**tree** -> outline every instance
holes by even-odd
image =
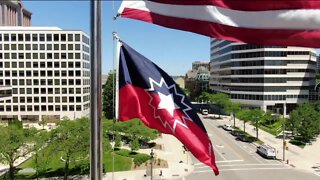
[[[295,110],[290,113],[290,123],[293,128],[293,130],[296,130],[300,135],[306,143],[316,135],[319,134],[319,114],[315,109],[315,107],[309,103],[305,103],[303,104],[298,106]]]
[[[9,126],[5,127],[0,126],[1,137],[0,140],[0,162],[2,162],[9,165],[9,177],[10,179],[14,179],[14,174],[15,168],[14,164],[16,160],[22,157],[24,157],[32,151],[33,149],[31,144],[32,140],[30,137],[31,134],[29,129],[24,129],[20,126],[16,124],[12,123],[14,124],[9,124],[7,125]]]
[[[225,109],[224,108],[229,100],[229,99],[228,95],[227,95],[223,93],[215,93],[217,94],[212,94],[214,95],[210,96],[210,100],[211,102],[215,102],[216,105],[220,108],[219,113],[219,119],[220,117],[220,113],[221,115],[220,111],[221,109]]]
[[[256,108],[257,109],[252,109],[248,111],[248,115],[247,115],[248,117],[247,118],[255,123],[256,135],[257,140],[258,138],[258,131],[261,119],[262,119],[265,113],[263,110]]]
[[[34,168],[36,172],[36,178],[38,179],[39,172],[41,172],[45,171],[50,160],[50,154],[44,152],[48,152],[46,151],[40,151],[47,146],[47,142],[49,141],[50,137],[50,133],[46,131],[40,131],[35,133],[34,134],[33,140],[34,148],[33,146],[34,158]]]
[[[136,135],[130,143],[131,152],[132,150],[133,152],[139,150],[140,148],[140,146],[138,138],[137,139]]]
[[[103,102],[102,100],[103,106],[103,111],[107,119],[112,119],[114,116],[115,118],[114,104],[114,100],[115,96],[114,92],[115,90],[114,86],[115,80],[114,81],[115,75],[115,74],[116,73],[112,72],[110,73],[109,74],[107,80],[103,87],[103,95],[102,93]]]
[[[47,123],[47,117],[42,117],[40,123],[39,121],[39,125],[42,125],[42,129],[44,129],[44,127]]]
[[[225,111],[231,113],[233,115],[234,121],[234,126],[235,128],[235,123],[236,113],[240,111],[241,109],[241,105],[240,103],[236,103],[231,101],[227,101],[225,108]]]
[[[114,147],[116,148],[120,148],[121,146],[121,137],[119,133],[116,133],[115,136],[115,143]]]
[[[245,126],[246,122],[250,120],[249,114],[250,112],[249,111],[251,110],[247,109],[243,109],[239,111],[238,112],[236,115],[239,119],[243,120],[244,124],[244,128],[243,126],[244,129],[244,133],[245,131]]]
[[[81,162],[78,160],[88,159],[90,143],[89,120],[84,118],[74,121],[66,120],[60,122],[58,126],[53,132],[53,139],[50,145],[53,152],[54,153],[60,152],[65,163],[64,168],[64,179],[67,180],[69,172],[69,166],[71,162]]]
[[[207,92],[203,92],[199,95],[199,99],[198,97],[199,101],[204,102],[208,102],[211,98],[212,96],[213,95]]]

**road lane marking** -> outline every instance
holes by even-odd
[[[242,162],[245,160],[225,160],[223,161],[216,161],[216,163],[223,163],[236,162]],[[195,163],[194,166],[204,165],[206,164],[200,163]]]
[[[242,158],[242,156],[232,148],[231,147],[229,144],[225,143],[225,145],[227,145],[231,151],[233,151],[234,154],[240,158]],[[205,122],[207,123],[214,129],[219,131],[219,129],[212,124],[211,123],[210,121]],[[232,142],[234,141],[229,137],[223,133],[219,133],[221,134]],[[217,138],[221,140],[222,140],[223,143],[222,137],[221,139],[217,134],[216,137]],[[238,144],[237,146],[239,146]]]
[[[227,160],[223,155],[218,149],[219,148],[215,148],[214,152],[216,152],[221,156],[223,160]],[[215,144],[214,147],[216,147]]]
[[[287,168],[285,167],[283,168],[246,168],[230,169],[219,169],[220,172],[227,171],[245,171],[260,170],[286,170],[291,168]],[[197,171],[197,170],[192,173],[203,173],[212,172],[212,170]]]
[[[279,166],[286,167],[281,164],[225,164],[223,165],[219,165],[219,169],[221,167],[228,167],[239,166],[241,168],[244,166]],[[209,169],[211,168],[205,165],[201,166],[198,166],[194,168],[198,170],[198,169],[209,168]]]

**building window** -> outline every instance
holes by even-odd
[[[11,50],[16,50],[17,48],[16,49],[16,44],[11,44]]]
[[[32,45],[33,49],[34,50],[38,50],[38,44],[34,44]]]
[[[68,41],[71,41],[72,43],[73,39],[73,34],[68,34]]]
[[[76,111],[81,111],[81,105],[77,105],[76,107]]]
[[[39,35],[40,39],[39,37],[40,41],[45,41],[45,35],[43,34],[41,34]]]
[[[11,34],[11,41],[16,41],[17,39],[16,34]]]
[[[25,50],[31,50],[31,44],[25,44]]]
[[[60,85],[60,79],[55,79],[54,81],[54,85]],[[58,72],[59,72],[59,71],[58,70]]]
[[[55,111],[60,111],[60,105],[55,105]]]
[[[54,44],[54,50],[59,50],[59,44]]]
[[[39,97],[34,97],[34,103],[39,103]]]
[[[41,97],[41,103],[46,103],[46,97]]]
[[[68,44],[68,50],[73,50],[73,44]]]
[[[25,41],[30,41],[31,39],[30,34],[25,34]]]
[[[38,34],[32,34],[32,41],[38,41]]]
[[[47,44],[47,50],[52,50],[52,44]]]
[[[60,97],[55,97],[55,103],[60,103]]]
[[[21,41],[19,42],[24,41],[23,38],[23,34],[18,34],[18,41]]]
[[[66,41],[66,34],[62,34],[60,35],[61,37],[61,41]]]
[[[54,34],[54,41],[59,41],[59,34]]]
[[[52,41],[52,34],[48,34],[46,35],[47,37],[47,41]]]
[[[39,88],[34,88],[34,94],[39,94]]]

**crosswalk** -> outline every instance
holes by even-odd
[[[229,171],[243,171],[262,170],[277,170],[288,169],[290,168],[277,161],[274,161],[270,163],[250,163],[246,162],[243,160],[223,160],[221,161],[217,161],[217,164],[220,172]],[[202,163],[196,163],[195,165],[194,163],[195,170],[194,168],[194,173],[203,173],[212,172],[212,171],[209,167]]]

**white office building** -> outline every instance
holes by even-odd
[[[0,28],[0,91],[6,91],[1,99],[0,97],[0,120],[18,119],[24,121],[38,121],[44,118],[51,120],[59,120],[66,117],[72,119],[87,116],[89,112],[90,102],[90,72],[89,49],[89,36],[82,31],[74,30],[65,30],[55,27],[33,27],[5,26]]]
[[[268,46],[254,45],[211,39],[210,83],[210,89],[219,92],[223,92],[229,95],[231,100],[252,107],[259,107],[264,110],[268,110],[273,112],[282,114],[283,112],[288,113],[295,107],[297,103],[302,103],[308,100],[309,92],[314,87],[315,83],[316,57],[316,50],[311,48],[291,47]]]

